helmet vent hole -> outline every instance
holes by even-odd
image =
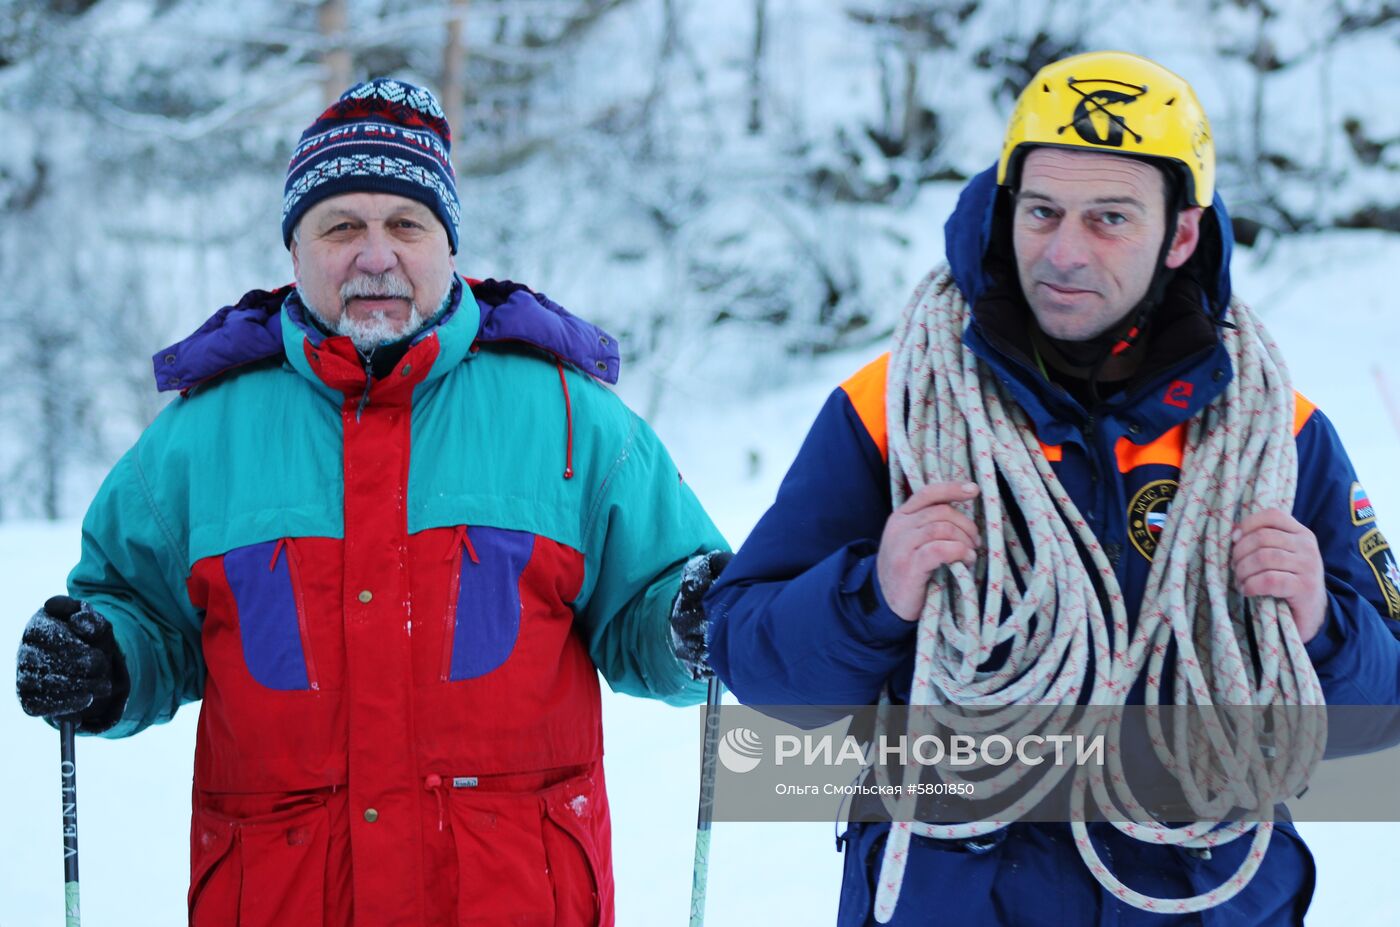
[[[1050,88],[1048,84],[1043,82],[1042,85],[1042,92],[1046,93],[1050,93]]]
[[[1176,101],[1176,97],[1173,97],[1166,101],[1164,105],[1169,106],[1173,105]]]

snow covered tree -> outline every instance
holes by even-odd
[[[1185,0],[1172,4],[1053,0],[715,0],[705,5],[676,0],[246,0],[0,0],[0,257],[13,282],[0,297],[0,361],[16,373],[13,388],[0,393],[0,516],[74,514],[96,478],[34,445],[38,433],[105,463],[161,406],[149,385],[148,356],[248,288],[285,283],[291,272],[276,229],[286,161],[299,134],[326,102],[355,80],[394,75],[434,88],[450,115],[464,216],[458,269],[471,276],[508,276],[541,288],[620,337],[629,370],[621,388],[648,415],[685,407],[719,382],[752,391],[802,374],[801,358],[883,339],[915,279],[942,256],[941,227],[959,183],[994,160],[1015,94],[1039,65],[1073,52],[1110,46],[1143,52],[1190,77],[1213,120],[1222,179],[1243,243],[1336,226],[1399,229],[1400,113],[1385,96],[1400,40],[1400,8],[1377,0]]]

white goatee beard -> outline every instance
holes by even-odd
[[[412,288],[408,283],[389,272],[381,274],[359,276],[346,282],[340,289],[342,308],[340,316],[335,322],[329,321],[319,309],[308,302],[303,294],[303,304],[324,326],[335,334],[349,337],[358,351],[367,354],[380,346],[410,337],[422,329],[427,322],[415,300],[410,302],[410,316],[402,322],[394,321],[377,312],[364,319],[352,319],[348,312],[348,302],[354,298],[385,298],[412,299]],[[446,306],[452,291],[450,286],[433,315]]]
[[[339,320],[331,327],[335,334],[348,336],[359,352],[367,353],[380,346],[397,341],[417,333],[425,323],[417,304],[412,302],[408,319],[401,322],[393,321],[376,312],[368,318],[356,320],[349,317],[348,313],[343,312]]]

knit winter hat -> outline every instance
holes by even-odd
[[[290,162],[285,184],[282,225],[284,245],[290,247],[292,233],[302,216],[320,200],[353,191],[390,193],[420,201],[434,211],[447,233],[453,254],[457,251],[460,207],[450,155],[451,135],[444,113],[432,92],[402,81],[381,78],[356,85],[320,115],[303,134]]]

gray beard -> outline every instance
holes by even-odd
[[[425,323],[417,303],[413,301],[408,319],[401,323],[394,322],[377,314],[367,319],[353,320],[344,311],[335,325],[327,325],[335,334],[348,336],[358,351],[366,354],[381,346],[410,337],[422,329]]]
[[[431,315],[424,317],[416,301],[411,301],[409,318],[400,324],[377,314],[367,319],[354,320],[349,317],[345,305],[352,296],[367,295],[360,291],[368,288],[360,286],[353,286],[353,282],[342,288],[342,311],[338,321],[332,322],[302,294],[302,302],[323,327],[334,334],[349,337],[358,351],[366,356],[379,347],[409,338],[418,333],[433,318],[447,306],[452,294],[450,285],[441,302]]]

